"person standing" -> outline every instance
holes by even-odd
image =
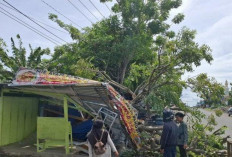
[[[174,115],[172,111],[168,109],[166,109],[165,111],[164,109],[163,116],[164,124],[160,142],[161,144],[160,152],[162,153],[164,157],[176,157],[176,153],[177,139],[177,133],[178,129],[176,123],[174,121]]]
[[[180,153],[180,157],[187,157],[186,149],[187,147],[188,137],[188,133],[187,124],[183,121],[185,114],[184,114],[180,112],[176,113],[175,115],[177,123],[179,123],[178,129],[177,144],[179,148]]]
[[[115,157],[118,157],[119,155],[118,151],[117,151],[115,146],[108,132],[104,130],[103,129],[103,121],[99,120],[95,120],[97,121],[94,121],[93,126],[91,132],[87,135],[89,152],[89,157],[111,157],[111,151],[113,151],[115,155]]]

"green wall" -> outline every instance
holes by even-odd
[[[0,146],[6,145],[8,144],[17,142],[23,139],[28,136],[34,131],[36,130],[36,126],[38,109],[38,100],[37,98],[25,97],[15,97],[5,96],[0,98],[4,100],[0,102],[0,108]]]

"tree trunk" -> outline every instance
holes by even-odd
[[[144,103],[146,104],[147,115],[150,120],[151,115],[150,106],[148,102]]]
[[[119,83],[122,84],[123,84],[125,76],[125,72],[126,73],[129,62],[130,61],[129,56],[126,58],[125,57],[123,61],[122,61],[119,73]]]

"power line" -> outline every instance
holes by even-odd
[[[40,23],[46,26],[58,31],[66,34],[68,33],[62,30],[58,29],[57,28],[47,24],[46,23],[39,20],[31,17],[31,18]]]
[[[31,18],[40,23],[47,26],[48,27],[49,27],[60,32],[65,33],[66,33],[66,32],[56,28],[50,25],[46,24],[46,23],[32,17]],[[18,12],[16,10],[3,3],[0,2],[0,4],[12,10]]]
[[[0,3],[0,4],[10,9],[16,11],[14,9],[5,4],[1,2]]]
[[[92,2],[91,0],[89,0],[89,1],[94,7],[102,16],[102,17],[106,18],[105,17],[98,9]]]
[[[91,13],[97,20],[99,20],[89,9],[81,0],[77,0]]]
[[[67,1],[78,11],[92,24],[94,23],[81,11],[78,7],[77,7],[69,0]]]
[[[21,14],[27,18],[31,21],[36,24],[40,27],[42,28],[54,36],[63,41],[67,43],[67,42],[58,36],[47,29],[41,25],[31,18],[25,14],[23,13],[12,5],[4,0],[3,1],[16,10]]]
[[[107,7],[110,12],[111,13],[112,13],[111,9],[109,7],[106,3],[104,3],[106,7]]]
[[[44,37],[50,41],[53,40],[55,40],[51,42],[55,43],[53,42],[56,41],[54,42],[58,42],[56,43],[54,44],[59,45],[57,43],[62,44],[63,43],[60,43],[60,42],[56,40],[51,37],[50,37],[42,32],[31,26],[25,22],[20,19],[16,16],[7,11],[1,7],[0,6],[1,9],[7,13],[8,13],[8,17],[11,16],[10,18],[15,18],[12,20],[14,20],[19,23],[23,25],[36,33]]]
[[[62,16],[68,20],[73,23],[78,27],[82,29],[82,27],[76,23],[66,16],[59,11],[57,10],[49,4],[43,0],[40,0],[49,7]]]
[[[0,7],[2,10],[0,10],[0,12],[13,20],[24,26],[37,34],[43,37],[44,38],[45,38],[56,45],[60,45],[56,43],[58,43],[59,42],[55,40],[51,38],[51,40],[49,36],[48,38],[47,35],[45,35],[39,31],[27,24],[28,23],[23,22],[15,16],[8,12],[2,8]],[[8,13],[6,13],[2,12],[4,11]]]

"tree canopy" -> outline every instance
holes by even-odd
[[[12,37],[11,40],[11,52],[7,49],[7,45],[5,43],[1,38],[0,41],[0,72],[1,70],[0,76],[0,80],[7,81],[12,80],[16,73],[20,67],[37,68],[44,68],[43,64],[43,60],[42,57],[50,54],[50,50],[47,48],[48,49],[43,49],[40,47],[33,49],[30,44],[29,46],[30,52],[28,58],[26,52],[26,48],[22,46],[24,45],[23,44],[19,34],[16,37],[18,41],[18,47],[15,43],[14,39]]]
[[[185,71],[193,71],[193,66],[200,66],[202,60],[206,60],[209,64],[213,59],[211,53],[211,49],[206,45],[200,45],[195,41],[196,31],[184,27],[179,32],[175,32],[170,29],[172,24],[178,24],[184,19],[184,15],[180,13],[175,16],[169,23],[168,21],[171,9],[178,8],[181,4],[181,0],[176,0],[150,1],[146,2],[142,0],[120,0],[111,8],[116,14],[95,24],[91,27],[85,28],[81,31],[73,27],[62,22],[57,15],[52,14],[48,15],[50,19],[69,32],[74,41],[72,44],[67,44],[60,47],[56,48],[52,59],[56,69],[58,64],[63,68],[59,71],[73,74],[71,65],[76,64],[78,59],[91,59],[90,63],[100,71],[104,71],[109,77],[104,81],[116,82],[132,90],[135,96],[132,103],[137,103],[145,98],[150,93],[159,93],[163,86],[184,86],[184,82],[180,80]],[[180,96],[179,91],[173,95]],[[67,67],[66,60],[69,64]],[[52,70],[52,66],[48,67]]]
[[[194,92],[198,93],[199,97],[203,99],[206,105],[212,106],[213,105],[222,105],[225,93],[225,91],[224,86],[220,83],[217,82],[215,78],[212,78],[208,77],[208,75],[204,73],[203,73],[199,75],[195,78],[192,78],[188,79],[190,86]]]

